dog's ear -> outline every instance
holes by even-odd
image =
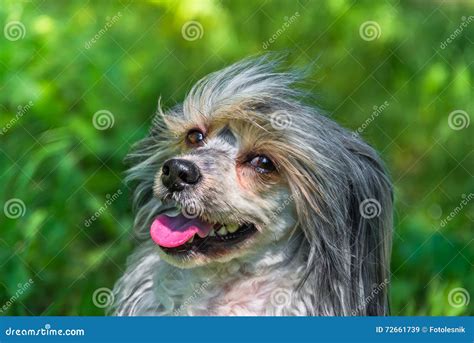
[[[392,230],[392,195],[391,184],[387,177],[382,164],[374,150],[361,141],[355,139],[352,146],[346,150],[346,154],[332,157],[339,164],[326,168],[322,165],[309,167],[305,162],[299,166],[300,181],[295,176],[290,184],[296,203],[300,225],[305,237],[302,242],[299,251],[299,257],[306,261],[306,269],[296,296],[301,302],[312,305],[307,307],[316,315],[384,315],[388,313],[389,260]]]
[[[390,276],[390,261],[393,226],[393,211],[392,207],[393,199],[391,184],[387,177],[383,166],[377,157],[373,158],[366,155],[359,155],[359,163],[356,168],[356,172],[360,170],[360,174],[355,174],[350,187],[349,198],[350,204],[348,216],[348,228],[350,232],[350,238],[351,268],[350,273],[351,289],[357,290],[356,295],[352,300],[351,315],[389,315],[388,291]]]

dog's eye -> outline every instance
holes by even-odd
[[[255,170],[259,173],[269,173],[275,170],[275,167],[273,163],[267,156],[263,155],[259,155],[252,158],[249,162],[251,166],[255,168]]]
[[[192,129],[187,133],[186,140],[189,145],[196,146],[202,145],[202,144],[204,140],[204,135],[200,130],[196,129]]]

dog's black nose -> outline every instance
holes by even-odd
[[[184,189],[186,185],[191,185],[196,184],[199,180],[201,176],[199,169],[196,164],[190,161],[182,159],[170,159],[163,164],[162,171],[162,181],[165,186],[171,191],[180,191]]]

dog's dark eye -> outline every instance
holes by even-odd
[[[186,139],[187,143],[193,146],[197,146],[202,145],[204,139],[204,135],[200,130],[196,129],[193,129],[189,131],[186,137]]]
[[[273,163],[267,156],[263,155],[259,155],[252,158],[249,162],[251,166],[255,168],[255,170],[259,173],[267,173],[271,172],[275,170],[275,167]]]

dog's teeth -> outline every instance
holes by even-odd
[[[231,225],[227,225],[227,227],[226,227],[228,232],[232,233],[236,232],[239,228],[238,224],[229,224]]]
[[[213,237],[216,236],[215,230],[213,229],[212,229],[209,234],[209,236]]]
[[[225,226],[224,226],[218,230],[217,233],[218,234],[222,236],[227,234],[228,232]]]
[[[194,239],[194,236],[193,236],[186,242],[188,243],[192,243]]]

